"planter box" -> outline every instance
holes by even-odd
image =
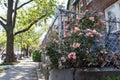
[[[60,70],[56,69],[54,69],[50,71],[49,80],[73,80],[73,71],[75,70],[71,69],[64,69]]]
[[[103,69],[97,68],[90,68],[92,69],[88,68],[90,69],[77,69],[75,73],[75,80],[100,80],[105,77],[110,76],[110,77],[115,76],[120,76],[120,69],[106,68],[101,68]]]
[[[60,69],[62,70],[55,69],[51,70],[49,74],[49,80],[100,80],[105,77],[110,76],[110,77],[115,76],[120,76],[120,69],[106,68],[83,68],[85,69],[77,68],[79,69],[74,70],[76,69]]]

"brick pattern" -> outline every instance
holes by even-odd
[[[84,7],[87,7],[83,9],[88,9],[88,10],[92,8],[92,9],[96,11],[100,11],[104,12],[105,9],[111,5],[118,1],[119,0],[93,0],[92,2],[87,5],[84,5]],[[84,1],[86,0],[82,0]]]

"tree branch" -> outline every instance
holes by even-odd
[[[6,25],[0,20],[0,25],[2,25],[4,29],[6,29]]]
[[[30,24],[28,27],[15,33],[14,36],[21,33],[28,31],[31,27],[41,19],[45,17],[46,15],[47,14],[43,15],[32,22]]]
[[[29,0],[29,1],[20,5],[17,9],[19,9],[25,5],[33,1],[34,0]]]
[[[1,15],[0,17],[1,19],[6,22],[8,20],[4,19]]]
[[[16,19],[17,12],[17,8],[18,2],[20,0],[16,0],[14,11],[13,24],[12,23],[13,27],[15,27]]]

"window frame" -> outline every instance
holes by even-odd
[[[105,19],[108,20],[109,20],[108,16],[109,17],[108,11],[109,13],[109,11],[114,12],[116,21],[119,21],[120,22],[120,14],[119,16],[120,12],[120,1],[117,2],[113,4],[107,8],[105,10]],[[114,29],[114,26],[111,32],[109,33],[114,33],[118,31],[120,31],[120,23],[116,23],[115,22],[116,27],[115,28],[117,29]],[[110,25],[107,21],[106,25],[107,33],[109,30],[109,25]]]

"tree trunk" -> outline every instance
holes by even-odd
[[[8,32],[7,35],[7,42],[6,47],[7,45],[6,50],[6,57],[5,62],[7,63],[14,62],[15,61],[14,50],[14,36],[12,32]]]
[[[14,27],[12,19],[13,9],[13,0],[8,0],[8,4],[7,17],[7,21],[6,32],[7,38],[6,51],[6,57],[5,62],[7,63],[14,62],[15,61],[14,52],[14,34],[13,36]]]
[[[29,46],[27,44],[26,51],[26,57],[30,56],[29,55]]]

